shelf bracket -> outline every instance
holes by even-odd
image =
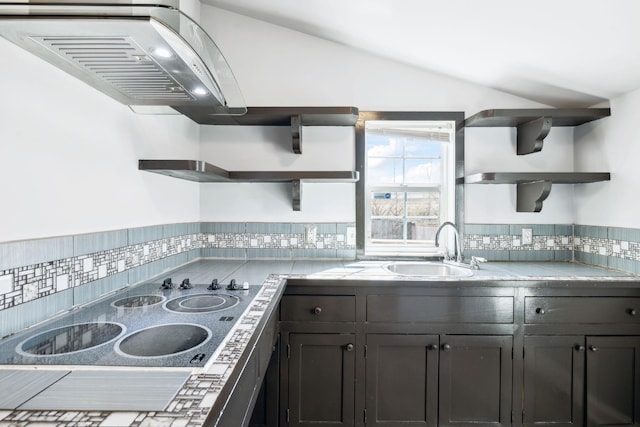
[[[539,212],[542,210],[543,202],[549,195],[552,185],[552,181],[535,181],[533,182],[525,182],[517,184],[516,195],[517,212]]]
[[[292,148],[294,153],[297,154],[302,154],[301,137],[301,132],[302,128],[301,121],[301,115],[292,115],[291,120]]]
[[[524,155],[538,152],[542,150],[544,138],[547,136],[552,126],[552,117],[540,117],[540,118],[521,124],[517,126],[517,155]]]
[[[292,207],[293,211],[301,211],[302,188],[302,184],[300,180],[291,180],[292,190]]]

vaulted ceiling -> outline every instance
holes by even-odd
[[[496,89],[556,107],[590,106],[640,88],[640,0],[323,0],[201,0],[206,4],[382,56],[392,60]]]

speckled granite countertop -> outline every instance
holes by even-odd
[[[169,426],[173,427],[202,425],[213,407],[220,392],[236,366],[241,354],[249,350],[252,335],[256,332],[261,319],[271,313],[284,289],[287,279],[300,283],[322,283],[326,280],[365,283],[405,282],[415,284],[422,279],[411,276],[398,276],[383,270],[384,261],[269,261],[201,260],[188,265],[189,269],[214,269],[228,273],[225,278],[235,278],[239,283],[248,282],[253,285],[261,284],[261,290],[204,368],[192,369],[187,380],[164,411],[79,411],[49,410],[44,411],[26,410],[0,410],[0,426],[56,425],[71,426]],[[575,263],[533,262],[491,262],[482,265],[472,276],[458,279],[447,279],[478,285],[483,282],[522,281],[553,283],[558,281],[581,282],[604,282],[613,281],[631,286],[640,286],[640,276]],[[112,367],[94,367],[99,370],[112,371]],[[30,367],[44,371],[51,367]],[[71,365],[64,369],[73,370]]]

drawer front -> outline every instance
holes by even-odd
[[[462,297],[418,296],[370,295],[367,299],[367,322],[418,322],[441,323],[474,323],[507,324],[513,323],[514,318],[513,297]]]
[[[280,311],[281,321],[301,321],[334,322],[355,322],[355,296],[330,296],[300,295],[284,295],[281,301]]]
[[[589,297],[525,297],[525,323],[534,324],[549,323],[640,323],[640,298]]]

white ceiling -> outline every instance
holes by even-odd
[[[640,88],[640,0],[350,0],[201,0],[207,4],[369,52],[403,63],[497,89],[556,107],[589,106]]]

